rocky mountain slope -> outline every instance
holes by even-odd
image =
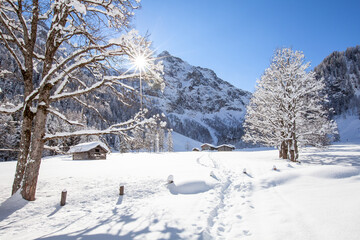
[[[335,51],[327,57],[317,66],[314,69],[317,79],[324,78],[326,86],[325,92],[328,94],[329,98],[328,106],[334,109],[334,114],[339,115],[343,113],[354,114],[360,116],[360,45],[355,47],[349,47],[346,51],[340,52]]]
[[[171,55],[165,51],[157,56],[163,61],[164,67],[164,75],[166,86],[163,92],[147,89],[144,91],[148,100],[146,105],[151,109],[155,108],[166,114],[170,127],[176,131],[186,136],[201,142],[207,142],[215,144],[228,143],[238,143],[243,133],[242,128],[242,124],[244,117],[247,104],[252,94],[239,89],[217,77],[213,70],[197,67],[191,65],[179,58]]]

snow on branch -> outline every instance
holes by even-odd
[[[23,104],[20,104],[14,107],[10,108],[8,108],[0,107],[0,113],[3,114],[13,114],[23,109]]]
[[[13,49],[14,48],[11,48],[9,43],[8,42],[8,41],[4,35],[1,29],[0,30],[0,42],[3,42],[5,46],[9,51],[15,60],[18,65],[20,69],[24,71],[25,69],[24,65],[22,63]],[[0,19],[1,21],[1,17]]]
[[[125,122],[112,125],[106,129],[102,130],[82,130],[71,132],[61,132],[53,134],[45,134],[43,140],[46,141],[54,139],[58,139],[79,136],[102,135],[109,134],[117,134],[122,135],[127,138],[128,132],[129,131],[147,124],[151,124],[154,120],[152,118],[148,119],[146,119],[142,116],[146,113],[146,110],[138,112],[132,119],[131,119]]]
[[[80,123],[77,121],[73,121],[68,119],[66,116],[54,109],[49,107],[47,110],[48,112],[57,117],[61,119],[71,125],[75,125],[83,127],[86,127],[81,123]]]
[[[113,134],[117,133],[115,134],[127,135],[126,132],[135,128],[139,125],[138,124],[134,124],[134,125],[120,128],[116,128],[110,127],[104,130],[83,130],[71,132],[64,132],[53,134],[46,134],[43,139],[43,140],[48,141],[48,140],[66,138],[70,137],[83,136],[98,135]]]
[[[75,91],[71,92],[67,92],[59,94],[54,95],[50,97],[50,99],[52,102],[68,98],[70,98],[82,95],[94,91],[94,90],[99,88],[108,82],[113,82],[116,80],[132,78],[139,76],[139,74],[128,74],[128,75],[113,77],[105,77],[100,81],[95,83],[89,87]],[[114,82],[117,84],[121,84],[123,86],[127,86],[124,84],[122,84],[118,82]]]
[[[101,119],[102,120],[106,123],[107,123],[107,121],[98,110],[98,109],[95,108],[95,107],[88,104],[83,101],[82,101],[77,97],[72,97],[72,99],[73,99],[79,103],[83,106],[96,112]]]
[[[44,149],[52,151],[58,154],[65,154],[67,153],[63,151],[57,146],[50,146],[44,145]]]
[[[130,107],[130,104],[129,104],[122,100],[125,98],[123,94],[118,91],[112,84],[106,84],[112,91],[117,97],[118,100],[126,106]]]

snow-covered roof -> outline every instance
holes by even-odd
[[[72,146],[68,152],[69,153],[87,152],[88,151],[99,146],[100,146],[106,150],[108,152],[110,152],[110,149],[104,143],[97,141],[93,142],[89,142],[83,143],[73,146]]]
[[[208,143],[205,143],[201,145],[201,147],[203,146],[207,146],[205,145],[216,148],[214,145]]]
[[[235,146],[234,146],[230,144],[223,144],[217,147],[217,148],[225,146],[223,147],[227,147],[235,149]]]

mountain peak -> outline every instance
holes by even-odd
[[[159,55],[158,53],[158,57],[168,57],[172,56],[169,52],[165,50],[166,51],[162,51]]]
[[[164,77],[166,84],[163,94],[151,92],[151,106],[166,114],[169,122],[170,127],[174,129],[174,131],[201,142],[210,142],[215,144],[226,143],[230,143],[235,144],[239,142],[242,134],[238,129],[242,124],[245,113],[246,105],[250,98],[251,94],[235,87],[229,83],[219,78],[213,70],[207,68],[197,67],[190,64],[180,58],[172,55],[167,51],[164,51],[157,56],[163,61],[164,67]]]

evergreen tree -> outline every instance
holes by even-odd
[[[172,133],[172,129],[168,129],[167,140],[168,153],[169,152],[173,152],[173,142]]]

